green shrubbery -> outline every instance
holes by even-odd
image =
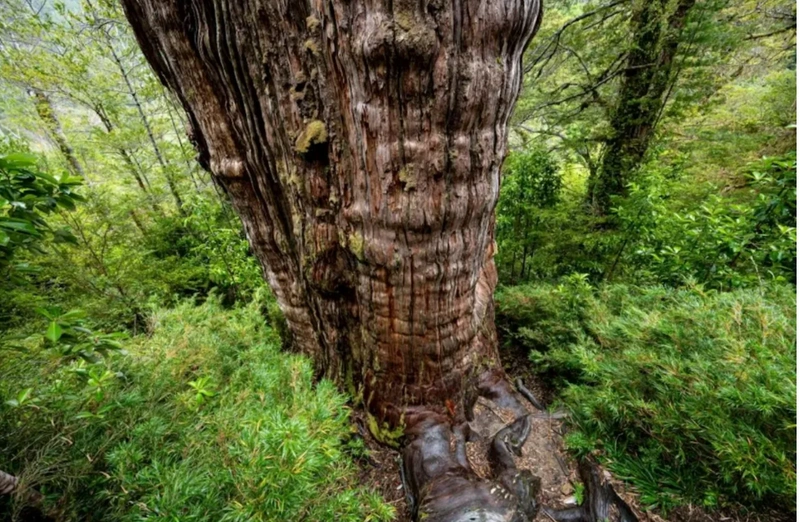
[[[586,212],[584,193],[585,176],[568,169],[558,174],[544,167],[552,165],[542,158],[538,163],[517,161],[506,174],[498,208],[498,271],[502,282],[509,284],[533,280],[555,280],[573,273],[586,273],[591,282],[628,281],[644,284],[682,285],[691,280],[719,289],[748,287],[770,280],[796,282],[796,154],[791,153],[770,157],[746,165],[734,181],[737,185],[735,190],[695,179],[681,162],[649,165],[629,187],[629,195],[623,199],[616,198],[613,218],[598,218]],[[526,181],[533,195],[516,196],[521,181]],[[528,181],[543,176],[556,178],[549,184],[536,184]],[[549,202],[545,205],[536,202],[542,198]]]
[[[99,364],[64,361],[62,354],[32,340],[18,350],[0,350],[0,448],[0,469],[17,474],[26,488],[35,488],[44,496],[43,507],[63,520],[302,520],[391,520],[394,510],[357,484],[353,466],[345,448],[350,429],[345,398],[327,381],[312,386],[312,368],[305,358],[280,352],[278,335],[263,323],[258,300],[247,307],[224,310],[214,297],[201,306],[184,303],[171,310],[159,309],[151,315],[149,336],[138,336],[126,344],[128,355],[111,356]],[[0,505],[0,519],[21,507],[24,488],[14,504]]]
[[[795,288],[785,285],[717,293],[695,285],[684,289],[609,285],[594,291],[582,276],[574,276],[557,286],[525,286],[502,289],[498,295],[498,323],[508,345],[529,350],[535,368],[562,382],[560,401],[570,412],[573,429],[567,444],[581,454],[598,450],[618,476],[632,481],[646,505],[670,507],[686,502],[701,503],[710,507],[732,504],[749,506],[766,505],[793,510],[796,491],[796,353]]]

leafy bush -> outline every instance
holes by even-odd
[[[37,271],[27,274],[24,281],[0,281],[0,290],[9,298],[0,302],[0,327],[20,328],[38,319],[35,309],[56,306],[68,309],[80,308],[105,328],[113,330],[124,328],[136,332],[141,329],[148,305],[171,306],[187,296],[203,300],[213,289],[221,296],[225,306],[248,302],[257,291],[265,286],[260,267],[250,251],[240,223],[210,191],[186,197],[183,206],[186,215],[165,215],[141,222],[146,226],[142,231],[130,221],[129,211],[117,209],[110,194],[93,193],[92,199],[70,214],[69,222],[78,235],[77,244],[48,249],[44,254],[17,256]],[[95,219],[92,213],[102,215],[104,219]]]
[[[504,166],[502,184],[497,209],[497,239],[500,250],[498,265],[501,269],[500,275],[504,280],[515,281],[524,278],[530,274],[531,266],[528,262],[541,240],[537,234],[541,219],[539,211],[553,207],[559,201],[562,183],[557,164],[544,148],[532,147],[522,151],[512,152],[505,161]]]
[[[784,156],[767,158],[748,166],[744,182],[749,192],[746,204],[714,194],[714,187],[709,187],[707,195],[689,205],[676,205],[671,201],[681,189],[680,183],[665,183],[658,173],[632,186],[629,199],[617,209],[625,238],[618,251],[629,272],[635,274],[636,279],[679,286],[689,279],[720,288],[731,288],[754,285],[764,278],[796,282],[796,154],[792,152]]]
[[[82,184],[82,180],[64,172],[58,179],[37,169],[35,156],[24,153],[12,153],[0,156],[0,275],[7,277],[11,268],[10,275],[14,276],[14,271],[24,271],[28,268],[26,264],[12,265],[13,259],[18,250],[43,251],[41,244],[46,238],[56,241],[76,243],[76,239],[67,228],[54,229],[45,218],[61,209],[74,210],[77,203],[85,199],[73,190]]]
[[[698,286],[680,289],[610,285],[595,291],[578,275],[557,286],[527,286],[502,289],[498,295],[498,323],[505,334],[506,344],[529,349],[535,367],[562,380],[560,403],[570,411],[573,429],[567,444],[579,453],[599,451],[615,474],[634,483],[645,504],[668,508],[687,501],[711,506],[737,504],[752,506],[769,504],[793,511],[796,491],[796,332],[794,287],[776,286],[726,292],[707,291]]]
[[[558,200],[546,208],[533,205],[538,199],[531,195],[508,196],[514,203],[498,204],[498,271],[502,282],[509,284],[534,280],[554,281],[573,273],[586,273],[592,283],[616,281],[679,286],[696,282],[713,288],[726,289],[754,286],[766,280],[796,282],[796,154],[792,152],[779,156],[768,157],[744,166],[733,189],[694,179],[684,163],[650,165],[630,184],[628,197],[615,199],[614,226],[587,213],[585,206],[585,178],[565,169],[563,173],[564,188]]]
[[[349,427],[345,398],[327,380],[313,386],[311,365],[303,356],[281,353],[276,332],[263,324],[258,301],[245,308],[225,310],[214,297],[201,306],[184,303],[173,309],[156,309],[150,320],[150,336],[138,336],[127,344],[128,355],[111,356],[98,365],[82,360],[56,366],[53,352],[28,342],[28,351],[0,351],[0,447],[0,469],[17,474],[25,487],[41,492],[45,509],[62,520],[206,520],[210,521],[307,520],[391,520],[394,511],[377,496],[359,486],[346,449]],[[22,492],[14,505],[0,505],[0,519],[18,511],[25,496]]]

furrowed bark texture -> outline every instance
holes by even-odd
[[[123,0],[125,10],[145,54],[162,81],[177,94],[188,114],[200,161],[229,194],[284,313],[297,346],[316,360],[319,373],[354,384],[380,431],[400,425],[405,416],[423,408],[451,417],[462,417],[465,382],[496,359],[492,295],[496,282],[493,229],[500,168],[506,145],[506,125],[520,85],[522,51],[535,30],[540,12],[539,0],[211,0],[188,2],[176,0]]]

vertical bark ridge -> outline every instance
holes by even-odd
[[[393,404],[373,405],[370,398],[404,396],[403,404],[420,404],[433,397],[458,403],[463,378],[485,359],[494,358],[493,336],[476,335],[486,321],[486,331],[493,330],[489,309],[496,278],[493,262],[493,212],[499,188],[499,170],[505,151],[505,126],[519,87],[521,54],[540,13],[535,2],[422,2],[396,0],[392,3],[372,2],[356,5],[335,2],[322,23],[333,44],[326,47],[350,148],[360,153],[355,162],[355,177],[347,189],[356,204],[344,208],[344,222],[359,235],[356,242],[363,251],[357,267],[356,289],[359,302],[372,303],[370,308],[361,307],[360,320],[366,343],[376,347],[364,373],[365,395],[369,408],[391,419]]]

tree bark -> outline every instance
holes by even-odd
[[[229,194],[284,312],[297,346],[316,360],[319,373],[354,384],[375,420],[396,427],[408,407],[422,406],[446,413],[445,400],[460,404],[466,377],[495,358],[492,294],[495,284],[493,214],[499,187],[499,171],[506,147],[506,125],[521,82],[520,54],[532,35],[539,13],[538,1],[322,2],[208,1],[189,5],[178,1],[125,0],[125,10],[145,54],[162,81],[177,94],[189,116],[200,159]]]
[[[494,218],[510,113],[520,87],[522,53],[540,18],[539,0],[396,0],[353,2],[346,0],[268,0],[181,2],[177,0],[123,0],[126,15],[147,58],[162,81],[176,93],[186,111],[200,162],[229,195],[288,323],[295,346],[315,359],[318,376],[327,376],[348,387],[368,411],[371,431],[381,441],[395,445],[404,434],[407,448],[415,448],[408,467],[425,516],[432,520],[462,520],[463,515],[446,515],[453,505],[471,506],[462,513],[511,514],[514,502],[461,468],[461,460],[448,453],[452,425],[468,417],[470,400],[480,380],[497,373],[497,356],[492,295],[496,284]],[[481,495],[495,500],[481,504]]]
[[[30,88],[29,92],[33,97],[36,110],[40,118],[49,132],[51,137],[56,143],[67,162],[73,174],[81,177],[85,177],[84,171],[73,150],[65,136],[60,122],[54,111],[50,98],[41,89]]]
[[[675,80],[674,73],[675,60],[688,15],[697,0],[679,0],[675,6],[671,0],[638,1],[631,19],[634,44],[628,56],[627,65],[611,119],[611,137],[606,143],[600,167],[589,180],[589,200],[594,213],[605,216],[611,210],[611,197],[625,195],[627,183],[631,174],[639,168],[647,151],[672,84]]]

